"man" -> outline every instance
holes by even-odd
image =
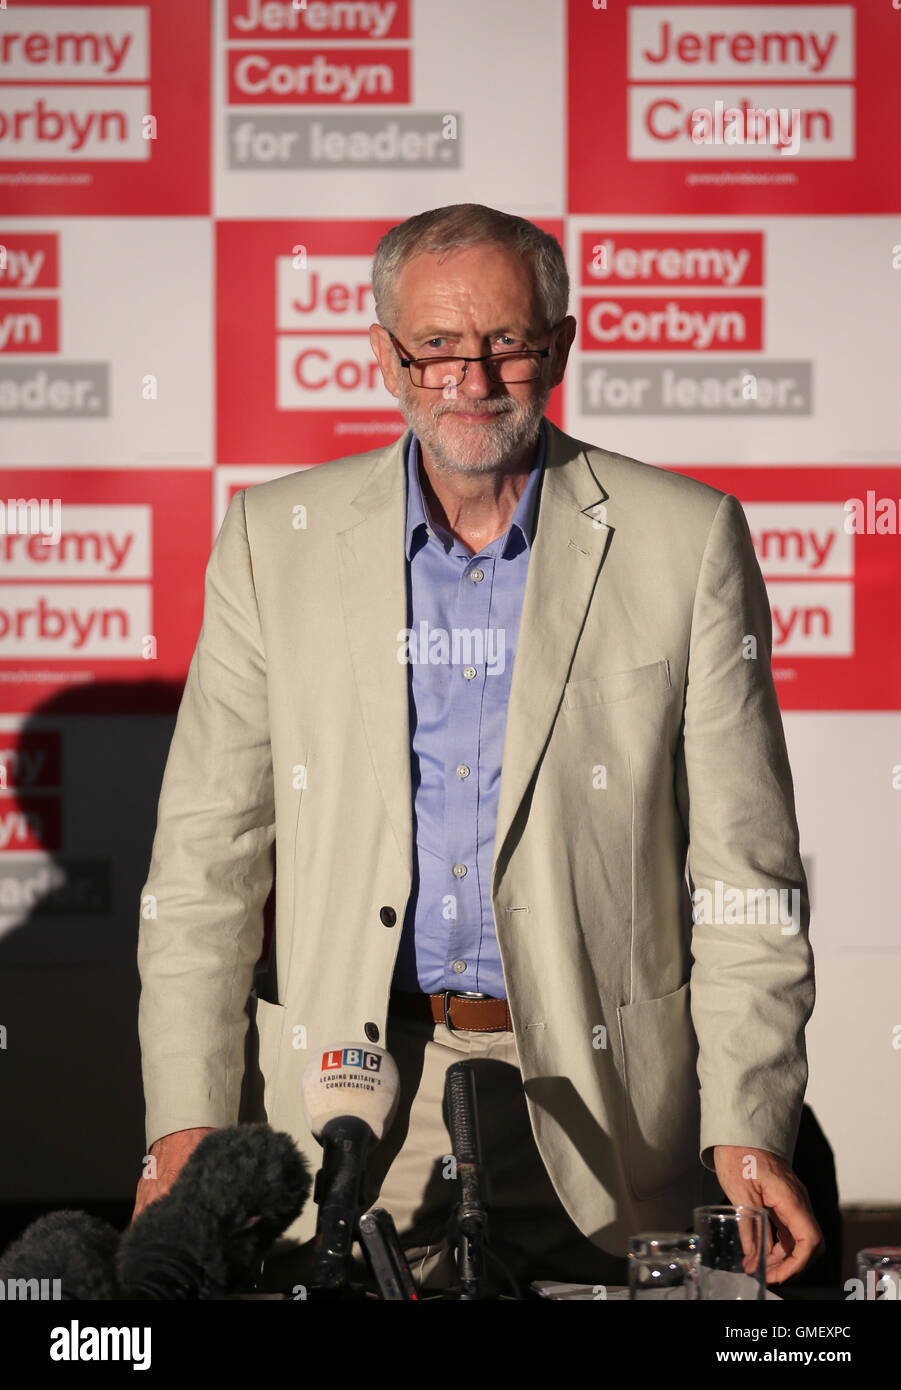
[[[440,1097],[448,1064],[474,1058],[487,1166],[492,1176],[491,1242],[514,1275],[623,1283],[629,1235],[649,1228],[689,1229],[693,1205],[722,1189],[729,1201],[769,1207],[776,1232],[767,1277],[777,1284],[803,1268],[822,1243],[804,1188],[790,1167],[807,1075],[804,1030],[815,999],[807,899],[786,749],[770,668],[771,616],[744,515],[736,499],[697,482],[569,438],[543,417],[576,333],[561,247],[532,223],[477,205],[455,205],[410,218],[383,237],[374,260],[372,350],[410,428],[395,444],[241,491],[231,502],[207,567],[203,626],[191,664],[163,783],[139,943],[147,1134],[159,1176],[139,1182],[137,1210],[165,1190],[208,1129],[263,1115],[317,1159],[301,1108],[301,1076],[310,1057],[342,1040],[386,1045],[401,1069],[401,1109],[371,1166],[368,1202],[388,1207],[421,1277],[437,1286],[454,1278],[445,1229],[453,1195]],[[275,842],[276,924],[266,981],[250,994]],[[312,1204],[288,1234],[308,1243],[316,1220]],[[790,916],[761,909],[792,894]]]

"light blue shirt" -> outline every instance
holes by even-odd
[[[404,658],[408,661],[413,805],[413,887],[407,906],[393,984],[399,990],[433,992],[448,990],[480,992],[504,999],[506,993],[491,902],[491,875],[508,701],[519,625],[546,451],[546,426],[542,420],[536,459],[507,531],[475,554],[429,517],[420,487],[418,439],[411,434],[406,453],[407,512],[405,537],[408,627]]]

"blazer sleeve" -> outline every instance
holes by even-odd
[[[713,1145],[745,1145],[769,1150],[792,1161],[808,1074],[805,1030],[815,999],[814,964],[810,945],[808,889],[800,855],[792,778],[771,667],[772,622],[769,602],[744,513],[736,497],[724,494],[711,525],[699,573],[693,613],[677,786],[689,840],[688,863],[693,906],[691,1012],[697,1038],[701,1109],[701,1161],[711,1170]]]
[[[232,498],[206,567],[202,626],[189,668],[163,778],[148,877],[142,891],[137,955],[141,986],[139,1028],[145,1098],[147,1144],[174,1130],[236,1123],[244,1065],[245,1007],[263,940],[262,910],[271,885],[275,814],[264,651],[241,490]]]

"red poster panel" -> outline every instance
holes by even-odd
[[[888,0],[801,0],[748,4],[741,0],[617,1],[601,5],[592,0],[569,0],[569,212],[591,214],[894,213],[901,209],[901,162],[890,154],[885,135],[896,126],[896,76],[901,67],[901,12]]]
[[[201,0],[143,0],[93,0],[88,6],[75,0],[21,0],[3,9],[0,27],[0,174],[4,211],[9,215],[134,214],[208,214],[210,210],[210,5]]]
[[[405,422],[385,387],[369,342],[369,326],[376,318],[370,283],[371,260],[380,237],[401,218],[391,221],[217,222],[217,339],[218,383],[217,460],[219,464],[312,464],[390,444],[405,430]],[[546,414],[560,424],[561,388],[553,392]],[[561,220],[539,220],[537,224],[563,241]]]
[[[901,710],[901,468],[856,467],[747,467],[687,468],[673,468],[736,496],[743,505],[768,591],[773,618],[773,672],[783,710]]]
[[[201,627],[204,573],[211,546],[211,473],[140,470],[32,470],[26,475],[0,471],[0,709],[5,713],[32,713],[57,694],[84,692],[78,713],[167,713],[177,710],[187,669]]]

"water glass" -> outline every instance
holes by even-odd
[[[698,1242],[695,1234],[680,1232],[649,1232],[630,1237],[629,1266],[629,1299],[638,1301],[670,1299],[675,1300],[696,1300],[698,1296]]]
[[[700,1206],[694,1210],[694,1223],[699,1242],[699,1299],[704,1300],[744,1300],[757,1301],[765,1299],[768,1218],[765,1209],[742,1205],[734,1206]]]
[[[867,1247],[856,1254],[857,1277],[863,1282],[863,1298],[870,1301],[893,1300],[901,1299],[901,1247],[886,1247]]]

